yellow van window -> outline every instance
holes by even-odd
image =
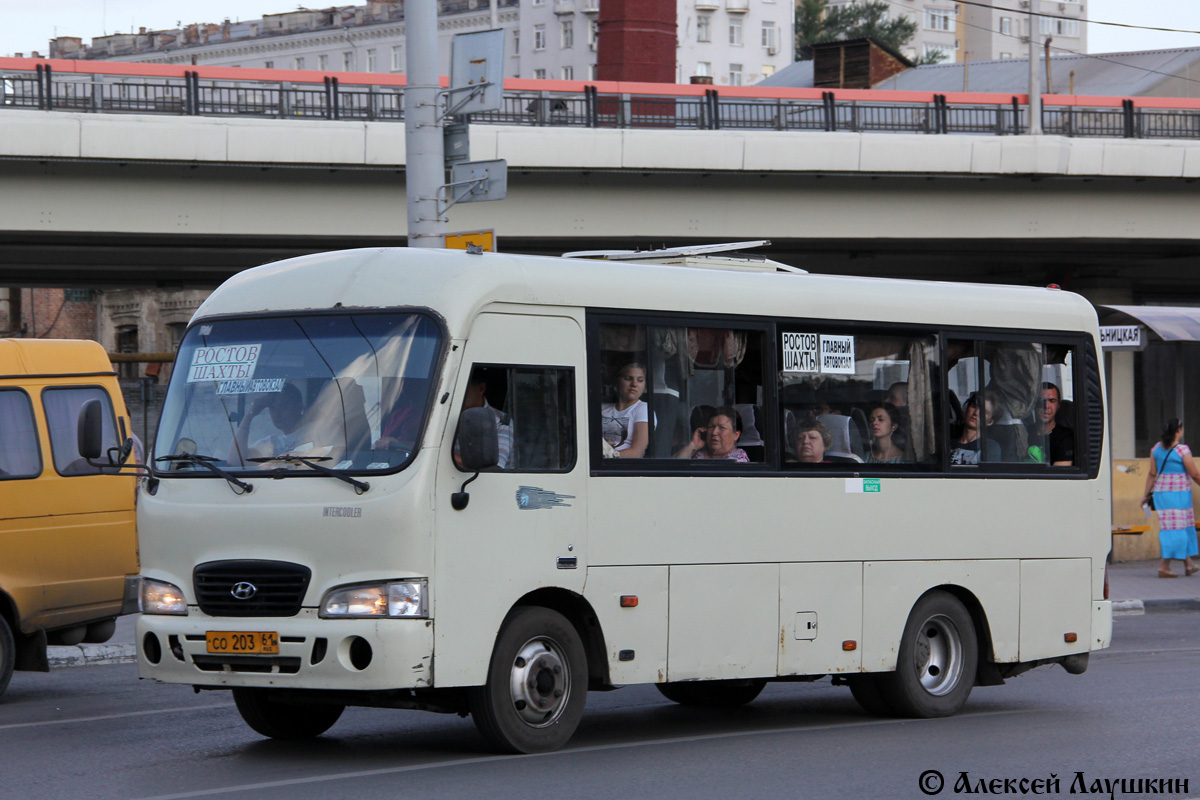
[[[0,390],[0,429],[5,432],[0,438],[0,479],[30,477],[40,474],[40,455],[32,406],[28,396],[23,390]]]
[[[96,474],[100,469],[88,464],[78,451],[78,419],[81,408],[86,401],[96,399],[102,403],[103,435],[104,451],[117,446],[113,408],[107,393],[102,387],[88,386],[84,387],[57,388],[44,390],[42,397],[50,438],[55,468],[61,475],[75,475]]]

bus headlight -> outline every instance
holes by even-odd
[[[342,587],[329,591],[322,600],[319,612],[319,617],[364,618],[427,618],[427,580],[420,580],[402,581]]]
[[[146,578],[142,578],[140,590],[141,613],[145,614],[168,615],[187,615],[187,604],[182,592],[178,587],[170,583]]]

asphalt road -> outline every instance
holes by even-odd
[[[868,718],[844,689],[828,682],[772,685],[750,706],[730,711],[701,711],[674,706],[649,686],[591,694],[583,724],[568,747],[556,753],[518,757],[489,755],[469,719],[415,712],[351,708],[325,737],[297,744],[264,740],[243,724],[226,693],[193,694],[189,688],[138,681],[133,665],[93,666],[41,674],[17,673],[0,707],[0,798],[172,798],[195,797],[274,799],[453,798],[655,798],[924,798],[918,782],[928,769],[945,776],[940,797],[955,796],[954,785],[964,771],[972,780],[1058,778],[1059,794],[1068,795],[1079,771],[1090,788],[1096,779],[1187,778],[1190,792],[1175,797],[1200,796],[1200,613],[1160,613],[1116,619],[1114,648],[1093,656],[1089,672],[1076,678],[1053,666],[1035,670],[1000,687],[976,688],[965,712],[951,719],[912,721]]]

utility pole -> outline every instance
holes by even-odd
[[[406,160],[406,189],[408,197],[408,246],[442,248],[445,244],[446,223],[441,213],[439,198],[445,179],[444,147],[439,102],[441,90],[438,83],[437,24],[438,3],[434,0],[411,0],[405,3],[407,84],[405,92]]]
[[[1027,0],[1029,9],[1029,88],[1028,105],[1029,123],[1027,133],[1031,135],[1042,135],[1041,117],[1042,113],[1041,92],[1037,66],[1038,55],[1036,43],[1036,36],[1038,20],[1036,16],[1036,7],[1038,0]]]

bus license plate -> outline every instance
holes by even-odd
[[[279,651],[278,632],[273,632],[206,631],[207,653],[219,654],[277,655]]]

